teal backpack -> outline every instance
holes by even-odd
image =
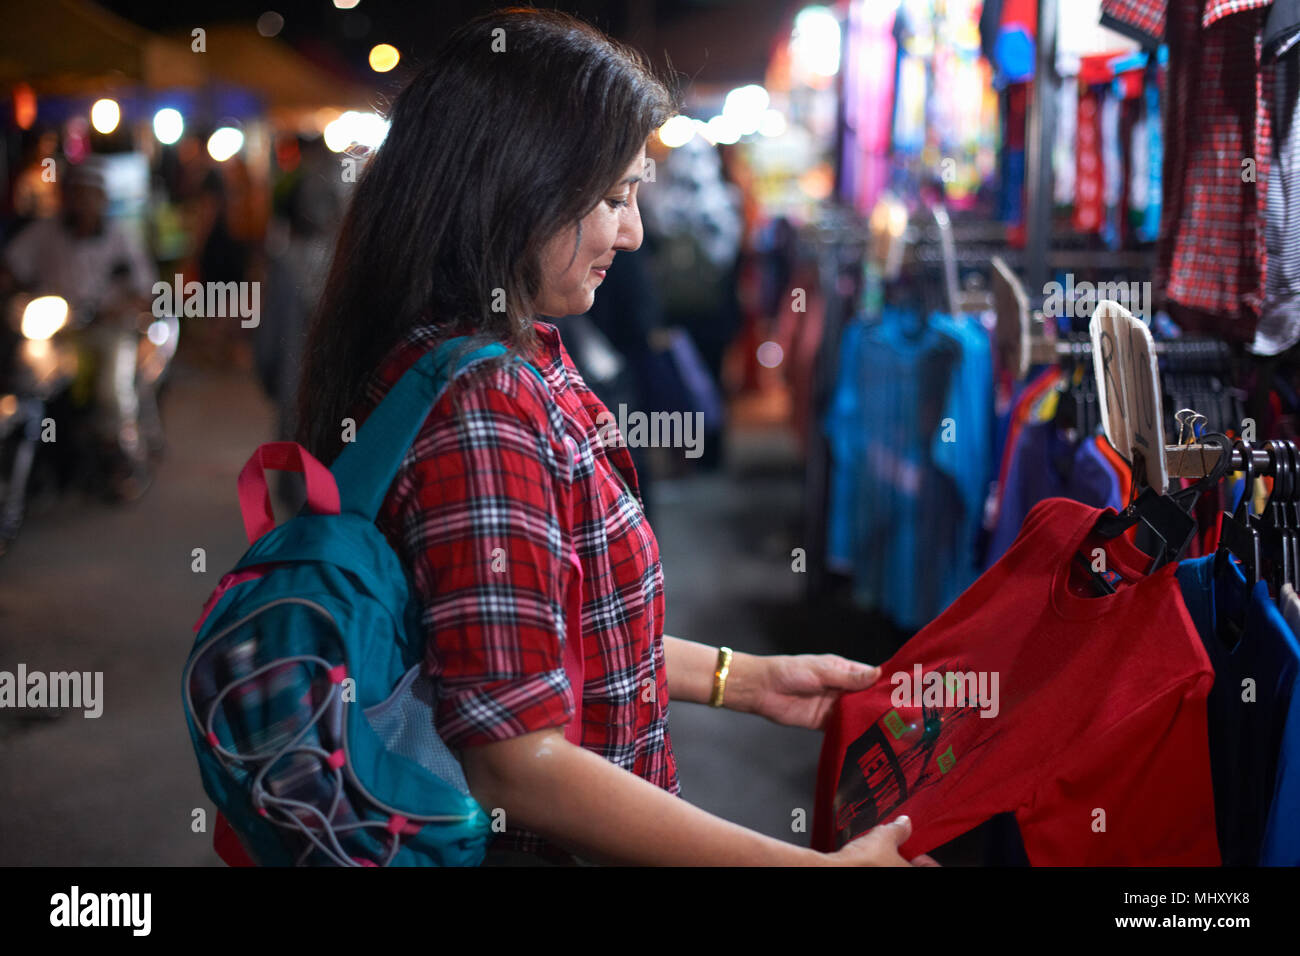
[[[390,390],[329,470],[293,441],[259,446],[238,477],[238,493],[250,547],[206,602],[183,676],[184,710],[205,790],[218,809],[214,845],[230,865],[471,866],[482,862],[490,833],[489,817],[471,795],[460,762],[435,731],[437,686],[423,673],[424,641],[407,571],[374,521],[402,460],[447,382],[474,362],[503,354],[504,347],[495,343],[457,357],[458,337],[423,355]],[[575,569],[566,606],[565,667],[579,704],[565,734],[575,744],[579,739],[583,666],[580,630],[581,565],[570,555]],[[276,528],[264,470],[301,471],[308,500],[298,515]]]

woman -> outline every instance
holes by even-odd
[[[484,16],[462,27],[395,101],[388,135],[357,186],[310,339],[299,397],[303,442],[325,462],[339,453],[347,418],[359,422],[422,352],[453,333],[502,342],[543,374],[545,386],[520,363],[494,359],[469,366],[435,404],[385,500],[379,523],[411,572],[427,635],[427,666],[439,682],[438,729],[450,747],[460,750],[472,794],[507,827],[492,845],[489,861],[613,862],[655,864],[906,864],[896,850],[911,832],[907,821],[880,827],[833,855],[815,853],[726,822],[677,798],[678,782],[666,720],[668,699],[707,702],[714,693],[717,649],[662,635],[663,593],[657,543],[638,506],[636,476],[625,448],[602,444],[596,422],[604,407],[583,383],[552,326],[538,317],[584,313],[615,254],[636,249],[643,236],[636,202],[647,137],[674,112],[672,98],[635,55],[574,18],[549,11],[511,9]],[[738,653],[720,693],[725,706],[816,729],[839,692],[871,685],[878,670],[829,655],[761,658]],[[576,705],[561,659],[567,560],[575,549],[582,565],[582,746],[570,744],[562,732]]]

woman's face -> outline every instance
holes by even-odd
[[[543,315],[555,317],[585,313],[592,305],[596,287],[603,281],[605,272],[617,251],[633,251],[641,245],[643,233],[637,201],[637,190],[645,165],[644,146],[619,180],[581,221],[581,239],[574,254],[578,230],[576,225],[569,227],[550,239],[541,252],[541,289],[537,299],[537,309]]]

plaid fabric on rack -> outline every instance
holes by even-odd
[[[1162,40],[1164,35],[1167,0],[1103,0],[1102,7],[1103,22],[1152,45]]]
[[[1106,22],[1169,44],[1170,57],[1165,124],[1167,135],[1164,171],[1165,195],[1156,279],[1174,308],[1170,309],[1184,326],[1240,341],[1251,340],[1262,307],[1266,280],[1265,224],[1267,213],[1266,186],[1272,149],[1269,107],[1272,89],[1272,66],[1261,66],[1262,32],[1270,0],[1102,0]]]

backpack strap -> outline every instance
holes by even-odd
[[[353,442],[345,446],[331,468],[338,489],[341,511],[374,520],[407,452],[431,410],[451,379],[469,364],[506,353],[505,347],[496,342],[460,355],[449,376],[446,371],[466,337],[458,335],[424,354],[407,370],[366,419]],[[580,745],[585,662],[582,651],[581,620],[582,565],[575,551],[568,556],[573,568],[566,603],[566,636],[563,661],[576,703],[575,714],[565,729],[567,740]],[[523,362],[549,392],[544,377],[531,363]]]
[[[436,401],[454,376],[471,363],[503,354],[506,350],[502,344],[493,343],[459,356],[450,374],[446,371],[466,337],[459,336],[450,339],[420,357],[403,375],[366,419],[353,442],[347,444],[331,467],[339,492],[342,512],[356,514],[374,520],[407,452]],[[524,363],[545,385],[543,377],[530,363]]]

